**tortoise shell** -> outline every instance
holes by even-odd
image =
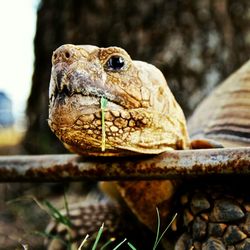
[[[211,249],[250,249],[250,205],[249,176],[235,176],[231,177],[223,177],[210,179],[206,178],[201,181],[196,179],[190,184],[185,185],[185,191],[181,193],[180,198],[177,202],[181,216],[178,223],[184,232],[179,238],[175,246],[175,250],[192,249],[200,249],[204,250]],[[246,147],[250,146],[250,61],[249,61],[229,77],[212,92],[197,108],[188,122],[189,131],[192,138],[206,138],[215,140],[221,143],[226,147]],[[172,230],[177,231],[177,226]]]

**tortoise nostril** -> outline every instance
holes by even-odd
[[[65,57],[68,58],[70,58],[70,54],[67,50],[65,53]]]
[[[65,63],[70,64],[74,58],[75,56],[75,50],[70,47],[66,46],[61,46],[63,47],[59,47],[55,52],[54,50],[52,57],[52,61],[54,64],[61,63]]]

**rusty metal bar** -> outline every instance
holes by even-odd
[[[47,155],[25,156],[0,156],[0,182],[54,182],[73,181],[96,180],[131,180],[154,179],[161,179],[178,178],[188,176],[221,175],[220,174],[226,175],[235,174],[250,175],[250,147],[244,147],[246,148],[224,149],[190,150],[180,151],[169,151],[156,156],[130,157],[125,158],[95,157],[96,158],[83,157],[75,155]]]

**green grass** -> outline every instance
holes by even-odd
[[[100,250],[105,250],[107,247],[108,246],[113,242],[116,240],[113,236],[112,238],[111,238],[102,246]]]
[[[60,211],[53,206],[49,201],[44,201],[44,204],[48,209],[50,216],[56,220],[56,221],[65,225],[70,228],[73,226],[70,220],[67,216],[62,215]]]
[[[168,225],[162,233],[160,236],[160,224],[161,224],[160,220],[160,216],[158,208],[156,206],[157,218],[157,229],[155,242],[153,246],[153,249],[151,250],[155,250],[159,244],[161,240],[173,222],[177,216],[177,213],[174,215],[172,219]]]
[[[103,223],[98,232],[94,243],[91,249],[92,250],[96,250],[102,234],[103,232],[104,227],[104,223]],[[100,250],[105,250],[111,243],[115,241],[115,238],[110,238],[106,243],[101,246]],[[126,238],[120,242],[114,247],[113,246],[112,250],[116,250],[128,240]],[[82,250],[82,248],[87,241],[87,240],[89,236],[90,235],[86,235],[86,236],[81,244],[78,249],[78,250]],[[138,250],[129,242],[127,242],[127,245],[133,250]]]
[[[138,250],[129,242],[127,242],[127,245],[133,250]]]
[[[102,96],[101,99],[101,119],[102,131],[102,135],[101,150],[104,151],[105,151],[106,145],[106,136],[105,121],[105,111],[107,106],[107,102],[108,102],[106,98]]]
[[[158,208],[156,208],[157,218],[157,228],[156,237],[152,250],[156,250],[160,242],[167,231],[173,222],[176,218],[177,217],[177,213],[174,215],[172,219],[168,225],[160,235],[160,227],[161,223],[160,220],[160,216]],[[104,224],[103,223],[99,230],[93,246],[91,250],[96,250],[98,244],[100,240],[104,228]],[[116,250],[122,245],[126,242],[130,249],[135,250],[137,250],[135,246],[132,243],[128,242],[126,238],[120,242],[114,247],[113,246],[112,250]],[[115,238],[112,238],[99,249],[102,250],[103,250],[115,240]],[[82,248],[86,242],[88,237],[88,235],[87,235],[78,249],[78,250],[82,250]]]
[[[96,250],[97,245],[103,232],[104,225],[103,223],[99,230],[97,235],[96,239],[92,248],[92,250]]]
[[[121,241],[118,245],[113,248],[113,250],[117,250],[119,247],[127,241],[126,237],[125,239]]]
[[[99,243],[101,238],[104,230],[104,222],[97,233],[94,243],[92,245],[92,249],[90,245],[89,247],[88,240],[89,236],[87,234],[78,248],[75,243],[73,243],[71,236],[73,226],[69,216],[69,208],[67,198],[64,192],[64,204],[66,211],[66,215],[63,215],[60,210],[55,207],[50,202],[46,200],[42,202],[38,201],[34,196],[27,196],[7,202],[9,203],[16,202],[20,200],[27,199],[31,199],[43,210],[52,218],[59,224],[65,225],[68,230],[68,240],[63,239],[58,235],[53,235],[45,231],[43,232],[34,232],[34,234],[47,239],[52,239],[58,240],[64,245],[67,250],[81,250],[86,249],[97,250],[106,250],[110,249],[115,250],[119,249],[122,245],[126,244],[129,249],[135,250],[139,250],[130,242],[125,238],[121,241],[115,243],[116,239],[114,237],[110,238],[107,242],[103,243]],[[156,208],[157,220],[156,237],[153,245],[151,249],[156,250],[160,243],[160,242],[173,222],[176,219],[177,215],[176,213],[166,228],[160,233],[161,222],[160,218],[160,214],[158,208]],[[142,239],[138,238],[138,242]]]
[[[72,250],[72,245],[71,234],[70,230],[72,227],[73,226],[70,220],[69,215],[69,211],[68,204],[65,193],[64,194],[64,200],[66,211],[66,216],[64,215],[48,201],[44,201],[44,204],[47,208],[47,210],[50,216],[55,219],[57,223],[60,223],[65,225],[68,231],[69,238],[70,239],[66,241],[57,236],[51,235],[44,232],[45,234],[49,235],[49,238],[56,239],[60,240],[67,248],[67,250]]]
[[[69,236],[70,236],[70,230],[73,226],[70,220],[69,215],[69,208],[65,192],[64,195],[64,203],[66,211],[66,216],[64,215],[48,201],[46,200],[42,203],[33,197],[32,198],[38,205],[42,209],[46,211],[50,216],[52,218],[58,223],[60,223],[66,226],[68,230]],[[158,208],[156,208],[157,220],[156,237],[153,245],[152,250],[156,250],[160,242],[173,222],[177,218],[177,214],[174,215],[172,219],[168,225],[160,235],[160,231],[161,223],[160,218],[160,214]],[[95,250],[99,249],[102,250],[111,249],[111,248],[107,248],[110,244],[115,242],[116,238],[111,238],[105,243],[100,246],[100,240],[102,236],[104,229],[104,222],[98,232],[92,247],[87,249]],[[68,241],[63,240],[63,239],[56,235],[52,235],[46,232],[36,232],[36,234],[45,238],[50,239],[55,239],[60,240],[62,244],[66,246],[67,250],[71,250],[77,248],[72,248],[73,244],[70,237]],[[127,244],[128,248],[134,250],[139,250],[130,242],[125,238],[123,240],[117,243],[113,246],[111,250],[118,250],[122,245]],[[88,241],[89,235],[87,234],[80,245],[77,250],[83,250],[86,245],[87,241]]]

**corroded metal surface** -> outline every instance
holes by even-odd
[[[128,158],[108,157],[100,157],[88,158],[75,155],[50,155],[28,156],[0,156],[0,182],[35,182],[39,181],[44,182],[53,181],[57,182],[64,181],[105,180],[126,180],[159,179],[179,178],[183,177],[209,175],[228,175],[232,174],[245,175],[250,175],[250,146],[245,148],[193,150],[172,151],[166,152],[156,156],[132,157]]]

